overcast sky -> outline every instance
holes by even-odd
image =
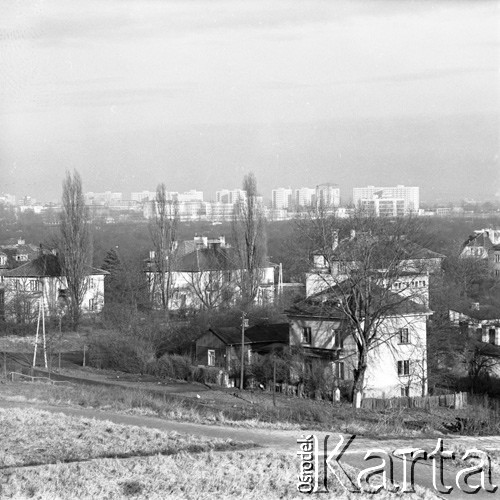
[[[405,184],[421,186],[421,198],[427,201],[469,198],[484,200],[500,196],[499,138],[500,84],[500,9],[498,1],[408,0],[225,0],[108,0],[79,2],[68,0],[0,0],[0,193],[27,194],[43,200],[58,199],[65,170],[76,168],[82,176],[85,191],[123,191],[154,190],[158,182],[165,182],[168,190],[202,189],[209,200],[217,189],[239,187],[245,172],[255,172],[261,193],[269,198],[272,187],[312,187],[321,182],[339,183],[343,200],[352,197],[352,186]]]

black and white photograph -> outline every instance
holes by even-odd
[[[500,475],[500,0],[85,0],[0,0],[0,499],[280,499],[413,500],[498,498]]]

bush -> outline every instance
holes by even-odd
[[[192,380],[197,382],[204,383],[209,384],[207,383],[216,384],[219,382],[219,374],[221,370],[219,368],[209,367],[196,367],[192,366]]]
[[[147,369],[154,357],[154,352],[146,344],[134,339],[126,338],[119,334],[101,336],[94,336],[89,343],[88,359],[89,365],[99,368],[115,370],[132,373],[146,373]]]

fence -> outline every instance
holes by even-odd
[[[429,409],[435,407],[439,407],[462,408],[468,404],[468,394],[464,392],[456,393],[432,396],[416,397],[405,397],[385,399],[379,398],[366,398],[362,400],[361,405],[362,408],[374,410],[381,410],[393,408],[420,408]]]

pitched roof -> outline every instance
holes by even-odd
[[[450,309],[450,310],[458,312],[463,314],[469,317],[480,321],[487,320],[500,320],[500,307],[492,304],[479,304],[479,306],[474,306],[475,303],[470,301],[461,301],[454,304]]]
[[[175,271],[193,272],[219,270],[235,270],[240,268],[234,249],[228,248],[201,248],[182,256],[175,263]]]
[[[463,248],[468,247],[483,247],[488,249],[492,246],[492,242],[488,235],[484,232],[478,232],[472,235],[470,235],[463,245]]]
[[[479,354],[486,356],[500,358],[500,346],[493,344],[477,341],[475,342],[475,346],[477,349]]]
[[[391,245],[391,240],[378,238],[370,235],[362,234],[351,238],[346,238],[341,240],[338,245],[331,253],[329,259],[333,261],[337,258],[343,260],[356,259],[360,252],[364,252],[366,248],[365,244],[372,242],[375,247],[379,249],[380,257],[383,261],[387,256],[397,258],[399,261],[410,260],[444,259],[445,255],[435,252],[412,241],[402,238],[398,240],[397,245]],[[391,250],[393,247],[395,251],[395,255],[391,256]],[[315,253],[321,254],[324,252],[320,250]]]
[[[354,294],[354,286],[351,286],[347,280],[342,283],[335,285],[310,296],[303,300],[293,305],[286,313],[291,316],[301,316],[318,317],[331,319],[344,320],[349,319],[342,305],[342,301],[349,300]],[[370,288],[370,297],[379,297],[378,302],[375,298],[375,308],[377,308],[377,304],[386,311],[385,316],[388,317],[415,314],[413,315],[431,314],[432,312],[428,307],[415,301],[373,283]]]
[[[276,324],[256,325],[245,330],[245,335],[251,343],[272,342],[285,343],[289,343],[289,323],[278,323]]]
[[[241,328],[237,327],[210,327],[209,330],[211,332],[219,338],[223,342],[227,345],[241,345]],[[244,339],[245,343],[249,343],[249,339],[245,335]]]
[[[16,268],[7,271],[2,275],[5,277],[58,277],[62,276],[62,271],[59,259],[56,255],[50,254],[42,254],[36,258]],[[88,270],[87,275],[94,275],[109,274],[108,272],[101,269],[95,268],[88,266]]]
[[[47,254],[49,255],[42,255],[18,267],[5,272],[4,277],[40,277],[44,276],[53,277],[57,277],[61,276],[61,268],[59,260],[55,255]]]

